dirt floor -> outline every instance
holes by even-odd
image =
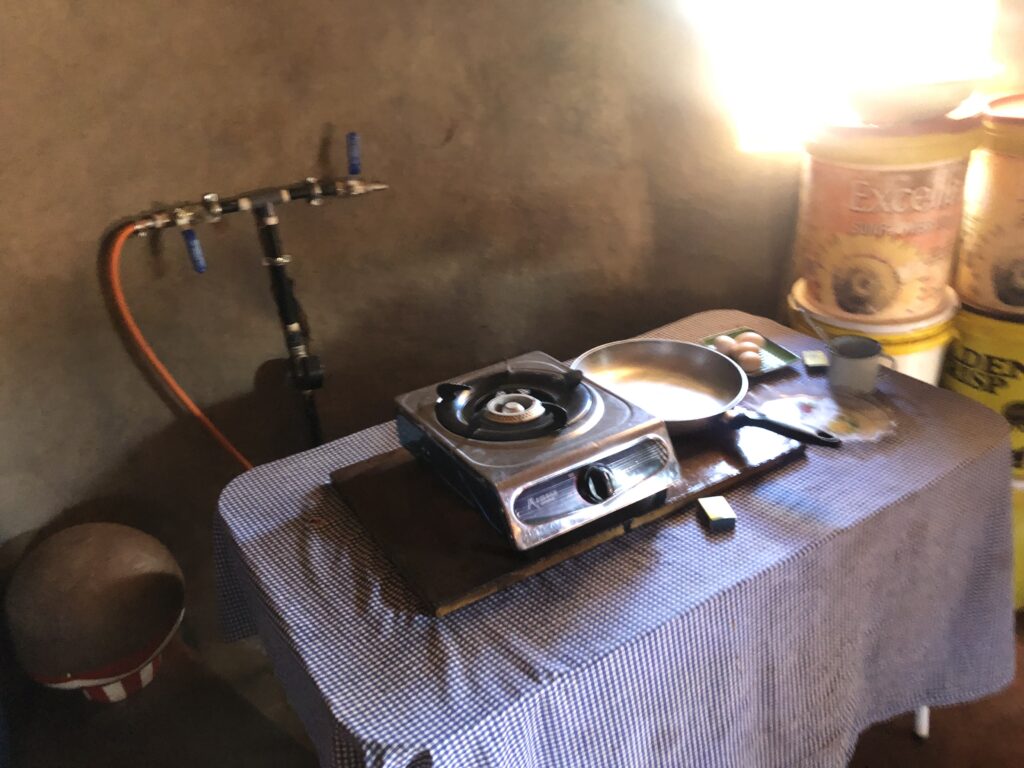
[[[1019,613],[1017,619],[1017,675],[1011,686],[997,694],[971,704],[931,710],[931,736],[924,743],[912,737],[913,717],[908,714],[874,726],[862,735],[850,767],[856,768],[996,768],[1024,766],[1024,678],[1021,671],[1024,664],[1024,613]]]
[[[234,691],[229,685],[207,671],[187,647],[179,642],[169,646],[163,666],[154,682],[124,703],[109,705],[94,705],[79,694],[25,686],[19,711],[10,712],[13,768],[261,768],[315,768],[317,761],[307,745],[299,744]]]

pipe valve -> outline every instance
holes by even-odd
[[[207,265],[199,237],[191,225],[195,215],[181,207],[174,211],[174,223],[179,227],[185,243],[187,252],[194,270],[201,275],[206,271]]]

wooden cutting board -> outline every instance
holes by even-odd
[[[803,453],[804,445],[761,429],[747,427],[736,431],[724,428],[675,439],[674,446],[685,488],[672,498],[658,499],[658,506],[623,510],[524,553],[517,551],[490,524],[429,469],[419,464],[404,448],[337,470],[331,476],[333,485],[430,614],[441,616],[477,601],[567,559],[682,508],[701,497],[721,494],[726,489],[761,474]],[[736,535],[742,535],[742,521],[738,521]]]

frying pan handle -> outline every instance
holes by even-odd
[[[727,412],[726,417],[732,427],[737,428],[744,426],[751,426],[760,428],[809,444],[838,448],[842,443],[840,438],[824,429],[814,429],[797,426],[771,419],[760,413],[744,409],[734,409]]]

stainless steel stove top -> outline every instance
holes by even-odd
[[[671,487],[680,483],[678,467],[664,423],[541,352],[531,352],[436,385],[425,387],[396,398],[400,441],[474,506],[520,550],[530,549],[631,505],[657,505]]]

